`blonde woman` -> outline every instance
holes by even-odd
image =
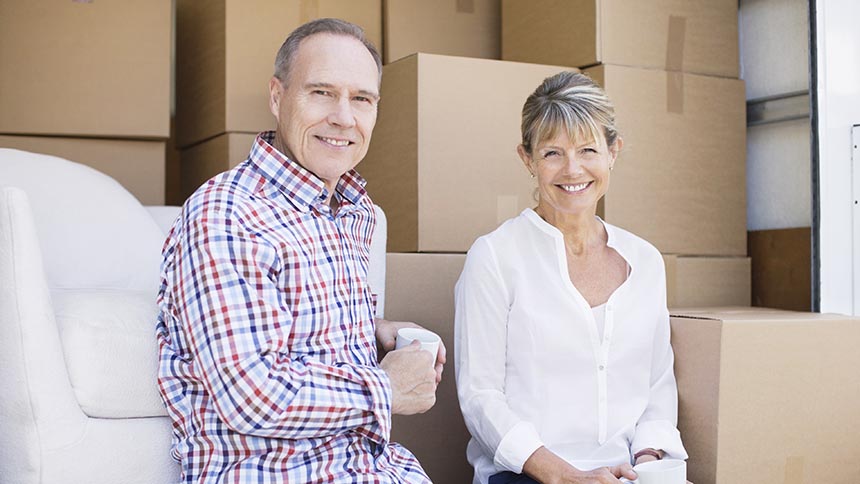
[[[460,404],[472,438],[466,453],[475,470],[474,484],[577,483],[617,483],[636,478],[631,464],[667,457],[687,459],[677,427],[677,394],[666,304],[664,265],[660,254],[650,243],[597,217],[597,204],[610,187],[610,176],[623,144],[615,125],[614,109],[605,93],[589,77],[565,71],[545,80],[527,100],[523,108],[522,142],[517,151],[528,173],[537,181],[538,203],[474,242],[456,288],[456,328],[455,353]]]

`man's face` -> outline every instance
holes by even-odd
[[[361,42],[351,37],[331,34],[315,34],[303,40],[293,60],[288,77],[283,85],[274,77],[270,83],[270,107],[277,120],[277,138],[286,155],[322,179],[332,194],[340,177],[359,163],[367,152],[377,114],[379,72],[373,57]]]

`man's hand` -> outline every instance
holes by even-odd
[[[435,404],[436,378],[436,373],[433,367],[432,355],[427,351],[421,349],[420,343],[414,341],[410,346],[397,350],[388,352],[380,363],[380,367],[387,373],[391,381],[392,393],[392,414],[410,415],[427,411]]]
[[[396,321],[390,321],[382,319],[376,319],[376,338],[380,347],[387,352],[395,349],[396,341],[397,331],[402,328],[410,327],[424,329],[426,329],[412,322]],[[444,365],[446,362],[446,349],[444,343],[440,339],[440,343],[435,364],[435,368],[436,376],[435,380],[438,385],[441,381]]]

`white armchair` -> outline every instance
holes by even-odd
[[[178,214],[179,207],[144,207],[114,180],[86,166],[53,157],[0,148],[0,386],[0,484],[115,484],[122,483],[163,484],[178,481],[179,468],[169,455],[171,428],[156,387],[157,348],[154,334],[160,253],[166,230]],[[379,294],[379,316],[384,306],[385,218],[378,210],[380,222],[373,238],[370,284]]]

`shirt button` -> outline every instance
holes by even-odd
[[[605,366],[604,365],[600,365],[599,368],[600,371],[604,371],[605,370]]]

